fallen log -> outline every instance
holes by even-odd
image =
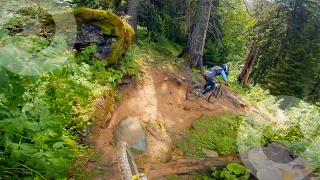
[[[145,173],[149,179],[157,179],[171,175],[185,175],[195,173],[208,172],[212,171],[212,167],[215,167],[217,169],[221,169],[225,167],[230,163],[242,163],[240,157],[234,156],[209,157],[203,158],[184,157],[174,156],[170,162],[159,164],[151,164],[145,165]]]

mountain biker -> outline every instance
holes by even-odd
[[[214,79],[215,76],[221,75],[223,79],[225,82],[226,86],[229,86],[227,77],[226,73],[227,73],[229,68],[227,64],[223,64],[222,66],[216,66],[212,67],[204,72],[203,75],[207,83],[210,87],[205,88],[205,89],[202,93],[202,97],[206,98],[205,97],[205,93],[206,94],[211,91],[215,89],[215,85],[216,83]]]

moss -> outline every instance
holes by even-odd
[[[32,16],[36,15],[36,16],[40,23],[45,24],[47,25],[52,23],[53,22],[53,18],[48,11],[47,11],[39,6],[28,6],[21,9],[16,13],[19,14],[23,16]]]
[[[111,62],[115,60],[117,60],[117,58],[120,58],[122,54],[123,48],[123,41],[120,39],[119,39],[115,41],[112,47],[112,50],[109,56],[106,60],[109,62]]]
[[[104,33],[105,34],[119,37],[123,36],[125,32],[124,31],[124,26],[123,28],[122,24],[118,25],[111,24],[111,23],[105,20],[101,20],[103,21],[94,21],[90,23],[92,24],[99,27]]]
[[[120,18],[111,12],[110,11],[98,10],[91,9],[87,8],[81,8],[73,10],[73,11],[75,15],[77,22],[88,23],[88,22],[101,28],[103,32],[107,35],[111,35],[119,37],[124,36],[126,28],[125,27],[126,22],[125,22]]]
[[[98,27],[102,30],[105,35],[109,35],[117,37],[117,39],[114,43],[110,55],[105,59],[112,64],[116,63],[121,59],[123,55],[130,45],[134,34],[133,28],[126,22],[116,15],[109,11],[91,9],[87,8],[79,8],[73,10],[77,21],[78,25],[85,24],[90,24],[94,25]]]
[[[132,39],[134,35],[134,30],[129,24],[125,22],[126,37],[126,41],[131,42]]]
[[[73,12],[76,18],[77,17],[87,21],[97,21],[107,19],[114,19],[118,18],[117,16],[109,11],[101,10],[92,9],[88,8],[76,8],[78,9],[74,9]],[[120,17],[119,19],[121,20]]]
[[[42,28],[35,31],[38,33],[43,37],[50,38],[54,35],[55,30],[55,26],[53,18],[48,11],[43,8],[39,6],[27,6],[17,11],[16,15],[13,16],[4,26],[4,28],[8,29],[10,35],[14,35],[17,33],[21,33],[21,31],[23,35],[23,26],[27,24],[31,26],[35,25],[31,21],[35,22],[35,21],[40,24]]]

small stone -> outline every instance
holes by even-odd
[[[217,152],[215,151],[203,148],[202,151],[206,156],[207,157],[218,157],[219,156]]]
[[[168,79],[168,77],[165,77],[164,81],[167,81]]]
[[[245,109],[247,106],[246,104],[242,103],[240,105],[241,108]]]

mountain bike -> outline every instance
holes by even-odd
[[[193,100],[191,101],[198,99],[196,98],[202,97],[202,93],[207,86],[209,86],[209,84],[207,83],[205,84],[197,84],[188,89],[187,93],[186,94],[186,98],[189,100]],[[224,93],[222,89],[222,87],[223,83],[217,80],[216,81],[216,85],[215,89],[214,89],[206,100],[211,103],[213,103],[217,101],[221,98]]]
[[[139,173],[138,169],[135,163],[130,149],[128,145],[125,141],[121,141],[116,145],[118,146],[117,157],[118,163],[120,168],[120,172],[123,180],[147,180],[147,178],[143,173]]]

